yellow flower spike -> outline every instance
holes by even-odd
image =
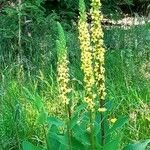
[[[67,50],[65,37],[63,29],[60,23],[57,23],[58,27],[58,30],[59,38],[56,42],[57,46],[58,62],[57,70],[58,72],[58,77],[59,91],[59,95],[60,99],[62,102],[63,105],[64,103],[66,114],[66,121],[67,129],[68,145],[70,150],[72,149],[72,144],[71,134],[72,132],[70,127],[71,121],[71,108],[69,98],[69,94],[71,91],[71,89],[69,87],[69,77],[70,79],[69,72],[69,66],[68,68],[69,63],[67,55]]]
[[[111,118],[110,121],[112,123],[114,123],[118,120],[115,118]]]
[[[59,36],[59,40],[57,42],[58,59],[57,69],[58,75],[58,79],[57,79],[59,86],[59,97],[63,104],[64,104],[68,105],[69,103],[68,95],[71,91],[71,89],[69,89],[69,71],[68,66],[69,62],[67,56],[67,51],[65,37],[63,31],[63,30],[60,24],[58,22]]]
[[[80,47],[81,51],[81,55],[82,67],[81,67],[84,73],[84,81],[86,94],[85,99],[85,101],[88,105],[89,110],[94,111],[95,104],[93,100],[94,98],[93,92],[92,89],[95,82],[93,73],[92,60],[92,51],[90,37],[89,30],[88,32],[87,16],[85,12],[85,6],[83,1],[81,0],[80,1],[80,16],[78,24],[79,33]]]
[[[104,100],[106,95],[105,88],[105,79],[104,72],[105,74],[104,61],[105,50],[104,48],[103,35],[104,35],[102,30],[101,23],[101,22],[103,18],[102,14],[100,10],[101,6],[101,4],[100,0],[90,0],[92,1],[91,4],[92,7],[90,11],[92,20],[91,35],[91,40],[93,49],[94,63],[94,71],[95,79],[97,84],[97,88],[100,98],[100,100]]]
[[[98,111],[101,112],[106,112],[108,110],[105,108],[99,108]]]

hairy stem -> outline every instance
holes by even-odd
[[[91,134],[90,132],[91,138],[91,150],[95,150],[94,136],[93,129],[93,118],[91,110],[90,113],[90,130]]]
[[[69,150],[72,150],[72,146],[71,137],[72,135],[70,127],[71,121],[71,111],[69,103],[66,107],[66,111],[68,115],[66,116],[68,116],[67,119],[67,132],[68,140]]]
[[[104,117],[104,112],[101,112],[101,120],[100,124],[101,132],[101,145],[104,146],[105,142],[105,130]],[[104,100],[100,100],[100,108],[103,108],[104,106]]]

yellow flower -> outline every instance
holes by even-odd
[[[114,123],[118,120],[116,118],[112,118],[109,120],[113,123]]]
[[[69,77],[70,77],[69,74],[69,70],[68,66],[69,62],[67,56],[67,51],[65,38],[63,29],[59,23],[58,22],[59,36],[59,40],[57,40],[57,44],[58,58],[58,62],[57,67],[58,77],[57,79],[59,87],[59,97],[63,104],[67,104],[68,106],[69,102],[68,95],[71,91],[71,89],[69,87],[69,80],[70,82]]]
[[[68,57],[64,56],[60,59],[63,59],[59,62],[58,63],[58,68],[57,66],[58,76],[59,92],[59,97],[62,101],[63,104],[68,104],[69,102],[68,98],[67,97],[68,93],[70,93],[70,89],[68,88],[69,80],[68,63],[67,58]]]
[[[92,89],[95,82],[93,73],[92,60],[92,50],[91,46],[90,35],[88,30],[87,17],[86,13],[84,11],[86,10],[81,10],[80,15],[79,21],[78,23],[79,35],[80,45],[81,53],[81,57],[82,67],[81,67],[84,73],[84,82],[86,94],[85,98],[85,102],[88,104],[88,108],[92,111],[94,110],[95,104],[93,100],[95,96],[93,94]]]
[[[99,108],[98,111],[101,112],[106,112],[107,110],[107,109],[103,107],[104,108]]]
[[[104,100],[106,95],[105,88],[105,79],[104,72],[105,74],[104,62],[104,58],[105,52],[103,38],[103,33],[102,29],[101,24],[100,24],[103,18],[101,11],[100,13],[101,4],[100,0],[92,0],[91,6],[93,7],[91,8],[90,12],[92,20],[91,35],[91,40],[94,59],[94,74],[96,82],[98,93],[100,98],[98,99],[103,100]],[[101,107],[103,107],[102,105]]]

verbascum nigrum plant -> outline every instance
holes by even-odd
[[[93,90],[95,82],[94,77],[92,63],[92,49],[91,45],[90,36],[88,29],[87,16],[85,10],[85,4],[83,0],[80,0],[79,3],[79,7],[80,15],[78,24],[79,36],[80,44],[81,54],[81,58],[82,66],[81,66],[84,73],[84,81],[85,95],[84,99],[87,104],[87,106],[89,113],[90,122],[89,127],[90,127],[91,143],[91,148],[89,149],[94,150],[95,148],[94,140],[93,127],[94,115],[95,107],[95,103],[94,101],[95,97],[93,93]]]
[[[80,43],[81,55],[82,69],[84,73],[84,85],[86,94],[85,99],[86,104],[87,102],[88,108],[89,110],[94,111],[95,104],[93,100],[94,99],[92,89],[95,82],[94,81],[93,71],[92,64],[92,51],[90,39],[90,35],[88,29],[87,16],[85,10],[85,5],[83,0],[80,0],[79,3],[80,11],[80,15],[78,24],[79,36]]]
[[[68,105],[69,103],[68,96],[66,96],[70,93],[71,89],[70,91],[68,84],[69,86],[69,67],[68,69],[69,62],[67,56],[67,51],[65,37],[63,30],[59,22],[58,24],[57,22],[59,35],[59,40],[56,41],[58,54],[58,61],[57,68],[58,76],[59,92],[59,97],[63,104]]]
[[[69,72],[69,64],[67,52],[66,41],[63,28],[62,27],[60,23],[57,23],[58,31],[58,40],[56,42],[57,46],[58,62],[57,66],[58,76],[57,80],[58,78],[59,98],[60,100],[65,107],[65,112],[67,117],[65,118],[67,127],[67,132],[68,140],[69,150],[73,149],[72,148],[71,143],[71,131],[70,127],[71,115],[71,110],[70,105],[69,94],[71,91],[71,89],[69,87],[69,77],[70,79]]]
[[[101,24],[101,22],[103,18],[103,16],[100,9],[101,9],[101,1],[99,0],[91,0],[91,8],[90,13],[92,21],[91,24],[91,41],[93,53],[94,69],[94,75],[97,89],[97,93],[99,98],[99,108],[98,110],[101,114],[101,119],[100,123],[101,129],[101,145],[104,145],[105,143],[105,117],[104,113],[107,109],[105,107],[105,102],[104,102],[106,94],[105,89],[105,77],[104,73],[105,73],[104,63],[104,59],[105,51],[103,39],[103,32]]]
[[[104,63],[104,59],[105,51],[103,39],[103,32],[101,24],[101,22],[103,18],[103,16],[100,10],[101,6],[101,4],[100,0],[92,0],[91,3],[91,8],[90,12],[92,20],[91,27],[91,39],[94,61],[94,72],[97,88],[97,89],[99,96],[100,101],[104,101],[105,99],[106,94],[105,89],[105,77],[104,73],[105,73]],[[100,102],[100,106],[99,111],[102,112],[106,111],[106,108],[104,108],[103,102]]]

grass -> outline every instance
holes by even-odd
[[[112,44],[116,43],[112,49],[110,44],[110,50],[108,50],[106,57],[106,69],[108,96],[108,98],[113,100],[114,104],[114,108],[112,112],[116,115],[125,115],[129,117],[129,121],[124,130],[123,142],[134,141],[142,139],[146,139],[150,137],[149,136],[150,129],[148,116],[150,115],[150,90],[149,88],[150,84],[148,74],[150,73],[148,68],[149,57],[150,51],[148,47],[149,43],[146,39],[149,33],[147,30],[148,25],[137,27],[130,27],[132,28],[127,30],[121,29],[114,29],[106,32],[113,32],[111,39],[115,42],[108,42]],[[105,35],[109,37],[109,34]]]
[[[149,61],[150,49],[149,50],[150,42],[149,38],[150,34],[148,29],[149,25],[143,25],[145,26],[132,27],[126,30],[122,28],[110,28],[109,30],[105,30],[105,41],[107,49],[106,56],[106,74],[107,100],[112,100],[112,108],[111,115],[117,118],[121,115],[128,116],[129,120],[124,129],[123,140],[122,139],[123,144],[143,139],[149,138],[150,128],[150,75],[149,67],[150,67]],[[0,106],[0,150],[17,150],[21,149],[21,143],[26,139],[36,144],[36,145],[45,143],[42,127],[36,124],[38,113],[35,105],[34,100],[41,99],[49,115],[55,116],[58,118],[63,118],[64,114],[63,115],[64,108],[61,107],[61,103],[58,98],[58,89],[56,83],[55,67],[56,59],[54,52],[49,54],[38,56],[38,61],[34,57],[35,65],[32,64],[33,70],[31,68],[26,70],[14,63],[5,65],[5,68],[1,68],[0,83]],[[71,64],[70,66],[71,70],[70,72],[75,90],[72,96],[74,97],[74,107],[82,98],[83,88],[82,84],[83,74],[80,68],[80,53],[76,30],[72,28],[71,30],[66,32],[69,52],[69,57]],[[30,100],[25,89],[29,91],[31,95],[34,99]],[[42,63],[38,64],[39,58]],[[53,60],[55,63],[51,64]]]

